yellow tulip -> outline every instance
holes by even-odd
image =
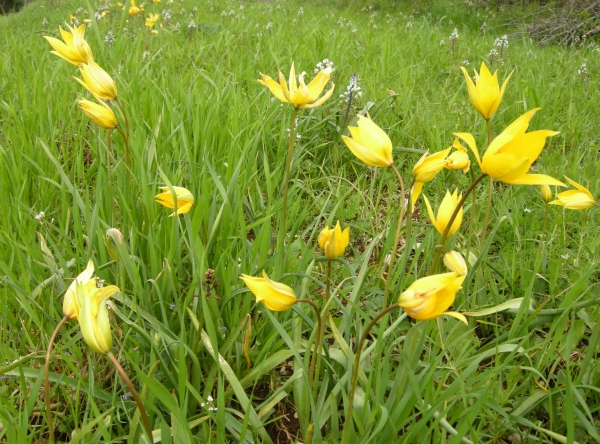
[[[412,209],[414,212],[414,206],[422,191],[424,183],[431,181],[446,165],[446,159],[451,149],[451,147],[445,150],[429,155],[428,152],[424,154],[414,166],[412,172],[415,182],[411,192]]]
[[[548,203],[563,206],[565,209],[582,210],[590,208],[596,205],[594,198],[589,190],[565,176],[566,180],[577,189],[575,190],[568,190],[557,194],[557,199]]]
[[[455,135],[464,141],[472,150],[483,173],[502,182],[513,184],[566,186],[563,183],[549,176],[541,174],[527,174],[531,166],[538,158],[545,144],[547,138],[560,133],[543,129],[526,133],[530,120],[539,108],[527,112],[518,118],[491,142],[481,159],[473,136],[468,133],[455,133]]]
[[[168,187],[160,187],[160,189],[165,191],[155,196],[156,202],[168,208],[174,209],[177,208],[177,211],[173,212],[170,216],[188,213],[194,204],[194,196],[190,191],[183,187],[173,186],[172,188],[175,193],[177,200],[176,204],[170,188]]]
[[[95,287],[96,283],[95,279],[92,279],[94,272],[94,266],[92,260],[90,259],[85,270],[77,276],[68,288],[65,294],[63,302],[63,315],[68,317],[70,319],[78,319],[79,307],[76,297],[76,286],[79,285],[86,286],[91,282]]]
[[[465,173],[467,173],[470,167],[470,160],[467,149],[456,138],[452,146],[457,149],[451,155],[446,158],[445,168],[452,170],[461,169]]]
[[[296,108],[315,108],[323,104],[330,98],[333,93],[335,85],[333,83],[330,90],[320,98],[321,94],[330,78],[332,69],[328,67],[320,71],[307,86],[304,81],[305,72],[299,75],[297,81],[295,72],[294,63],[292,63],[289,79],[289,86],[280,70],[279,73],[279,84],[270,77],[261,73],[262,78],[257,81],[268,87],[272,94],[278,99],[283,102],[290,103]]]
[[[256,298],[257,302],[262,302],[270,311],[284,311],[290,308],[295,304],[297,299],[293,289],[287,285],[270,280],[265,271],[263,271],[263,278],[250,276],[242,274],[241,278]]]
[[[343,140],[357,158],[369,166],[387,168],[393,164],[392,149],[392,142],[385,132],[368,117],[358,116],[358,120],[357,127],[349,127],[350,132],[352,137],[342,136]]]
[[[553,197],[552,192],[549,185],[540,185],[540,192],[543,200],[547,203],[551,201]]]
[[[419,320],[430,320],[445,315],[453,316],[468,325],[466,318],[462,314],[450,311],[446,311],[454,302],[456,294],[460,289],[465,276],[460,276],[455,272],[428,276],[417,280],[406,290],[401,294],[398,303],[410,317]]]
[[[160,16],[158,15],[160,14],[150,14],[148,18],[146,18],[145,25],[147,27],[152,28],[158,20]]]
[[[318,244],[323,249],[326,256],[329,260],[333,260],[341,256],[344,252],[349,243],[350,228],[348,227],[342,231],[340,225],[339,220],[335,227],[330,230],[327,225],[318,236]]]
[[[140,7],[136,6],[135,1],[136,0],[131,0],[130,7],[128,11],[128,14],[131,15],[136,15],[140,14],[142,10],[141,11]]]
[[[86,26],[87,25],[83,24],[78,27],[74,28],[68,25],[65,26],[72,32],[68,32],[59,27],[60,32],[64,42],[52,37],[44,36],[54,49],[55,50],[50,52],[72,64],[78,66],[92,60],[92,51],[84,37]]]
[[[115,83],[111,76],[96,63],[93,61],[89,61],[89,62],[80,66],[80,71],[84,80],[75,77],[76,80],[96,97],[96,98],[106,100],[116,100],[117,96],[117,88]]]
[[[456,272],[458,276],[466,276],[468,272],[468,269],[464,258],[459,252],[455,251],[450,251],[444,255],[443,261],[447,268],[451,271]]]
[[[495,113],[501,103],[506,86],[512,74],[512,71],[504,82],[500,90],[498,80],[497,71],[492,75],[484,61],[481,65],[480,73],[475,72],[476,81],[474,83],[467,71],[464,67],[460,67],[463,73],[466,81],[471,102],[477,111],[481,114],[484,119],[489,120]]]
[[[433,212],[432,208],[426,196],[423,196],[424,198],[429,216],[436,230],[442,235],[446,229],[452,215],[462,196],[457,194],[457,190],[456,189],[452,195],[448,190],[445,196],[441,203],[436,217]],[[459,229],[462,222],[463,214],[463,209],[461,207],[448,232],[448,237],[452,236]]]
[[[105,354],[112,350],[112,339],[106,301],[112,295],[120,291],[119,288],[113,285],[98,287],[94,281],[92,284],[83,285],[76,283],[76,296],[79,307],[79,315],[78,319],[81,329],[83,338],[89,346],[98,353]]]
[[[95,123],[103,129],[111,129],[116,128],[117,124],[116,118],[112,110],[102,102],[98,104],[85,99],[79,99],[77,102],[86,115]]]

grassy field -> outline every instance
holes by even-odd
[[[178,0],[146,3],[143,13],[130,16],[114,4],[34,1],[17,14],[0,17],[0,356],[0,443],[78,442],[149,442],[133,395],[111,361],[88,346],[76,319],[60,328],[49,364],[50,395],[44,395],[44,364],[51,335],[62,318],[64,292],[92,259],[98,278],[121,289],[108,300],[114,354],[139,393],[148,415],[154,442],[455,443],[590,443],[600,441],[600,325],[598,321],[600,240],[596,208],[576,212],[543,202],[538,187],[493,182],[488,218],[488,179],[482,181],[465,203],[463,225],[444,247],[462,252],[470,268],[451,309],[468,315],[468,326],[449,316],[417,321],[400,308],[383,317],[368,334],[358,368],[353,363],[358,344],[370,321],[418,279],[443,269],[431,265],[440,239],[420,198],[411,217],[397,225],[419,157],[451,147],[455,132],[472,132],[482,153],[486,145],[486,123],[471,104],[461,65],[472,75],[484,60],[502,81],[514,70],[491,126],[494,137],[525,112],[540,107],[528,129],[560,131],[548,140],[532,171],[564,181],[565,175],[596,193],[599,167],[598,46],[591,42],[571,48],[541,47],[503,24],[511,11],[460,1],[407,2],[396,8],[329,2],[261,2]],[[92,20],[85,34],[95,61],[113,77],[128,120],[130,161],[127,166],[124,115],[114,106],[120,130],[103,131],[82,113],[75,100],[92,97],[72,76],[81,77],[76,67],[54,56],[44,36],[57,36],[71,14],[80,22]],[[287,206],[283,217],[287,149],[294,107],[275,98],[258,80],[261,72],[276,79],[278,67],[287,75],[292,64],[310,81],[326,58],[333,63],[334,95],[319,108],[297,110]],[[353,156],[341,138],[365,112],[392,138],[394,163],[405,182],[404,197],[393,169],[369,167]],[[325,332],[313,381],[311,357],[319,336],[317,316],[307,302],[278,313],[257,302],[239,276],[261,276],[263,271],[321,309]],[[447,190],[464,192],[481,171],[471,152],[471,172],[443,169],[422,192],[437,209]],[[341,257],[329,263],[317,241],[321,230],[338,222],[350,229],[350,243]],[[186,187],[196,198],[192,210],[176,217],[154,200],[164,185]],[[346,92],[355,73],[360,86],[349,105]],[[352,419],[347,416],[353,375],[357,377]],[[109,228],[121,230],[123,244],[106,237]],[[161,14],[152,31],[143,22],[152,13]],[[47,404],[55,432],[49,436]],[[508,33],[508,47],[495,42]],[[402,235],[394,249],[397,227]]]

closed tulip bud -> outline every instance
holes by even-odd
[[[412,284],[400,296],[398,303],[410,317],[419,320],[430,320],[445,315],[453,316],[468,325],[466,318],[462,314],[446,310],[452,305],[465,277],[461,276],[454,272],[428,276],[417,280]]]
[[[332,68],[328,67],[320,71],[308,85],[305,84],[304,77],[307,73],[301,73],[296,80],[296,76],[293,62],[292,64],[289,77],[289,86],[280,70],[279,73],[278,82],[268,76],[261,73],[262,78],[258,82],[268,87],[271,93],[279,100],[286,103],[290,103],[296,108],[315,108],[323,104],[332,96],[335,86],[333,83],[329,91],[319,98],[331,76]]]
[[[544,185],[540,185],[540,192],[543,199],[546,203],[549,203],[553,198],[552,192],[549,185],[543,184]]]
[[[85,99],[79,99],[77,102],[85,114],[95,123],[103,129],[111,129],[116,128],[117,124],[116,117],[111,109],[103,103],[99,104]]]
[[[124,239],[122,233],[118,229],[114,228],[110,228],[107,232],[104,240],[107,251],[110,257],[116,262],[120,262],[120,249],[124,248]]]
[[[60,32],[64,42],[52,37],[44,36],[54,49],[55,50],[50,52],[56,55],[74,65],[79,66],[92,60],[92,51],[84,37],[86,26],[84,23],[78,27],[74,28],[68,25],[65,26],[72,32],[68,32],[59,27]]]
[[[470,167],[470,160],[467,150],[456,138],[452,146],[457,149],[451,155],[446,158],[445,168],[453,170],[460,169],[465,173],[467,173]]]
[[[447,226],[454,211],[462,197],[462,194],[458,195],[456,189],[452,195],[448,190],[445,196],[441,203],[436,217],[433,212],[432,208],[426,196],[423,196],[426,204],[429,216],[436,229],[442,236]],[[463,209],[461,207],[450,228],[447,236],[450,237],[458,231],[462,222],[463,214]]]
[[[63,302],[63,315],[68,317],[70,319],[78,319],[79,307],[76,297],[76,285],[87,286],[90,281],[95,287],[96,283],[92,278],[94,273],[94,265],[91,259],[90,259],[85,270],[77,276],[68,288],[65,294]]]
[[[348,227],[342,231],[340,225],[339,220],[335,227],[330,230],[327,226],[323,229],[318,238],[318,244],[323,250],[326,256],[329,260],[333,260],[341,256],[344,252],[349,243],[349,236],[350,228]]]
[[[547,138],[560,133],[543,129],[526,133],[531,119],[539,108],[527,112],[515,120],[500,134],[492,141],[481,158],[473,136],[468,133],[455,133],[455,135],[464,141],[472,150],[483,173],[502,182],[510,184],[535,185],[545,185],[566,186],[562,182],[543,174],[527,174],[533,163],[537,160],[543,149]]]
[[[75,77],[76,80],[96,97],[96,98],[106,100],[116,100],[117,96],[117,88],[115,83],[111,76],[96,63],[93,61],[89,61],[89,62],[80,66],[80,71],[84,80]]]
[[[576,190],[568,190],[557,194],[557,199],[548,203],[551,204],[563,206],[565,209],[582,210],[590,208],[596,205],[594,198],[590,191],[586,188],[565,176],[565,178],[570,184],[576,188]]]
[[[465,276],[468,272],[467,266],[464,258],[459,252],[455,251],[450,251],[444,255],[443,261],[447,268],[451,271],[456,272],[458,276]]]
[[[392,142],[386,133],[368,117],[358,116],[358,120],[357,127],[349,127],[350,132],[352,137],[342,136],[343,140],[355,156],[364,163],[369,166],[387,168],[393,165],[392,148]]]
[[[414,211],[414,206],[422,191],[424,183],[428,182],[434,179],[437,174],[446,166],[446,158],[451,150],[451,147],[444,150],[430,155],[426,152],[413,167],[412,173],[414,177],[415,183],[411,191],[411,200],[413,209]]]
[[[106,302],[109,297],[120,291],[118,287],[112,285],[99,287],[95,282],[89,282],[85,285],[76,284],[76,296],[79,307],[80,307],[78,320],[81,328],[82,335],[88,346],[98,353],[105,354],[109,352],[112,348],[112,338],[108,313]]]
[[[190,191],[182,187],[174,186],[173,187],[160,187],[160,189],[165,191],[155,196],[156,202],[168,208],[174,209],[178,209],[169,216],[178,215],[188,213],[194,204],[194,196]],[[171,191],[172,188],[176,196],[176,202]]]
[[[481,114],[484,119],[489,120],[496,112],[502,100],[505,89],[512,74],[512,71],[504,82],[501,88],[499,86],[497,71],[492,75],[484,61],[478,74],[475,70],[475,83],[473,81],[465,68],[461,67],[463,73],[466,81],[471,102],[477,111]]]
[[[241,279],[256,298],[257,302],[262,302],[270,311],[284,311],[290,308],[295,304],[297,299],[293,289],[287,285],[270,280],[264,270],[262,278],[245,275],[241,275]]]

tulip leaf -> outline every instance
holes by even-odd
[[[472,312],[464,312],[463,315],[473,317],[486,316],[491,314],[498,313],[503,311],[516,312],[520,307],[523,302],[524,298],[515,298],[495,306],[489,308],[476,311]],[[534,310],[532,303],[530,302],[529,310],[532,311]]]

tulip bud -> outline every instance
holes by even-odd
[[[106,233],[104,241],[108,253],[112,260],[119,263],[120,256],[119,249],[124,247],[124,239],[122,233],[118,229],[114,228],[110,228]]]
[[[86,285],[76,284],[76,296],[80,309],[78,320],[81,328],[82,335],[88,346],[97,352],[103,354],[108,353],[112,348],[112,338],[106,300],[114,294],[120,291],[119,288],[113,285],[98,287],[95,282],[91,281]]]
[[[541,195],[543,199],[546,203],[548,203],[552,200],[553,196],[552,197],[552,192],[549,185],[543,184],[545,185],[540,185],[540,189]]]
[[[327,226],[323,229],[318,238],[319,246],[323,249],[326,256],[329,260],[333,260],[341,256],[344,252],[349,243],[349,226],[342,232],[340,225],[339,220],[334,228],[330,230]]]
[[[85,114],[95,123],[103,129],[112,129],[117,127],[117,121],[115,115],[111,109],[103,103],[102,104],[98,104],[85,99],[79,99],[78,103]]]
[[[263,272],[263,278],[260,278],[246,275],[242,275],[241,278],[256,298],[257,302],[262,302],[269,310],[276,311],[284,311],[290,308],[295,304],[297,299],[293,289],[287,285],[270,280],[264,270]]]
[[[350,132],[352,137],[342,136],[342,139],[355,156],[368,166],[387,168],[393,166],[392,143],[388,135],[368,117],[358,116],[358,120],[357,127],[349,127]]]
[[[456,251],[450,251],[444,255],[443,261],[447,268],[451,271],[455,272],[460,276],[465,276],[468,271],[466,263],[462,255]]]

